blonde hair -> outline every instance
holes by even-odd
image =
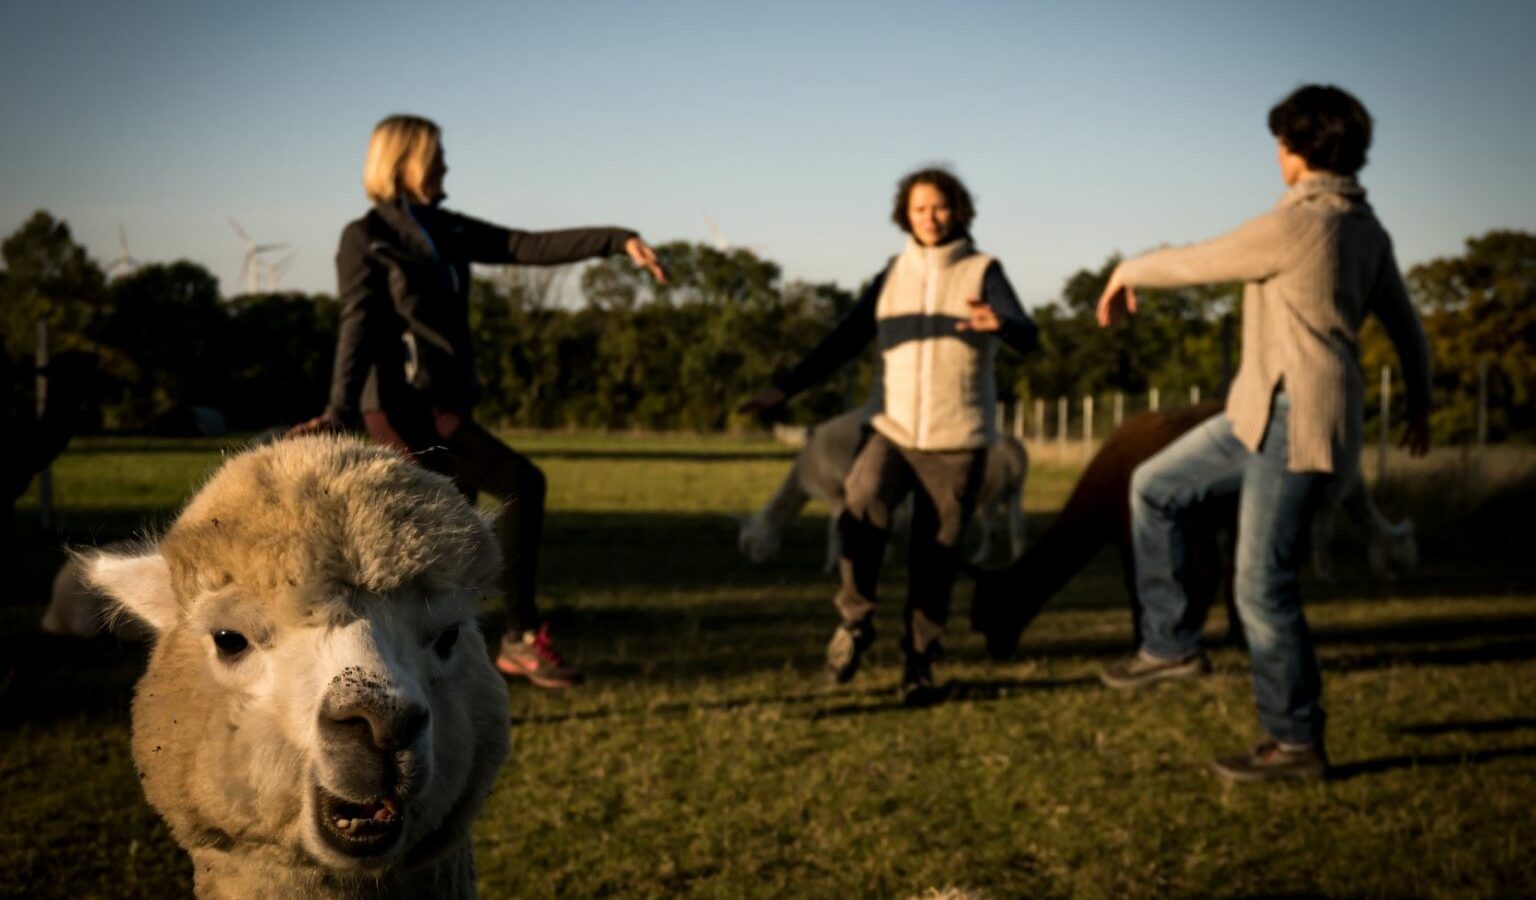
[[[400,189],[404,188],[416,201],[427,201],[421,194],[422,181],[440,145],[440,129],[434,122],[423,117],[408,115],[392,115],[380,121],[372,133],[365,161],[363,181],[366,195],[375,202],[394,202]]]

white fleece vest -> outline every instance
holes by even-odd
[[[902,253],[891,263],[876,308],[877,337],[882,356],[884,383],[884,409],[872,418],[872,427],[900,447],[926,451],[947,451],[982,448],[995,442],[996,389],[993,368],[995,341],[991,335],[956,331],[957,324],[969,321],[968,298],[981,298],[985,272],[992,258],[974,251],[968,237],[935,247],[925,247],[912,238]]]

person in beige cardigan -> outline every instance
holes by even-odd
[[[1277,139],[1279,171],[1289,189],[1275,208],[1220,237],[1197,245],[1159,250],[1121,263],[1112,274],[1098,305],[1098,322],[1105,327],[1137,309],[1136,287],[1169,288],[1208,283],[1242,281],[1242,359],[1223,410],[1138,467],[1131,482],[1132,530],[1144,641],[1135,655],[1105,666],[1100,677],[1109,687],[1127,689],[1165,680],[1195,677],[1210,669],[1197,630],[1186,624],[1187,598],[1183,583],[1188,513],[1198,504],[1220,493],[1241,492],[1234,597],[1249,642],[1257,710],[1265,735],[1248,754],[1216,759],[1216,774],[1233,781],[1323,777],[1327,771],[1319,668],[1302,608],[1298,579],[1308,515],[1326,482],[1358,466],[1364,390],[1357,360],[1358,330],[1368,313],[1379,318],[1399,354],[1406,381],[1409,412],[1406,443],[1416,456],[1427,451],[1430,386],[1428,342],[1403,286],[1389,237],[1371,210],[1355,174],[1364,164],[1371,137],[1371,117],[1357,99],[1337,87],[1310,85],[1297,90],[1270,111],[1269,128]]]

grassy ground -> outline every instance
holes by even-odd
[[[546,604],[563,648],[590,672],[590,685],[563,695],[510,686],[514,750],[475,834],[484,896],[902,897],[950,885],[992,896],[1253,895],[1510,896],[1536,893],[1536,564],[1528,553],[1529,466],[1476,496],[1457,475],[1384,485],[1383,505],[1418,516],[1424,561],[1420,577],[1399,586],[1370,582],[1358,547],[1340,547],[1336,585],[1307,585],[1308,607],[1323,660],[1337,780],[1317,785],[1224,789],[1203,768],[1212,754],[1241,747],[1256,730],[1242,652],[1220,648],[1213,678],[1127,697],[1097,687],[1096,665],[1125,646],[1130,632],[1115,560],[1106,554],[1070,585],[1026,635],[1018,662],[994,666],[962,627],[969,588],[960,588],[943,676],[952,684],[949,704],[907,712],[895,702],[897,603],[884,609],[873,664],[846,688],[826,683],[819,658],[832,623],[831,582],[819,572],[824,532],[816,509],[791,530],[781,559],[758,569],[737,560],[731,514],[759,504],[783,476],[788,450],[750,439],[520,435],[515,442],[543,464],[552,483],[545,558]],[[0,894],[39,896],[161,896],[189,889],[189,867],[142,798],[127,755],[127,702],[144,653],[109,639],[78,643],[39,635],[34,627],[58,551],[35,535],[35,513],[24,502],[12,584],[0,601],[0,654],[15,673],[0,702]],[[210,442],[82,441],[56,467],[60,528],[73,541],[125,536],[146,521],[163,521],[219,458]],[[1044,527],[1076,477],[1073,468],[1038,465],[1028,489],[1032,531]],[[899,600],[904,572],[895,567],[885,593]],[[487,608],[487,632],[496,633],[500,614]]]

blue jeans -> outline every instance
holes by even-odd
[[[1200,632],[1188,623],[1186,531],[1192,509],[1209,499],[1240,491],[1234,599],[1249,645],[1256,703],[1261,724],[1272,737],[1286,743],[1305,744],[1322,742],[1325,716],[1320,704],[1321,684],[1315,652],[1301,605],[1299,575],[1307,530],[1317,501],[1331,474],[1287,471],[1289,398],[1282,390],[1274,398],[1270,419],[1259,452],[1252,452],[1236,439],[1224,412],[1212,417],[1136,468],[1131,483],[1132,532],[1138,593],[1142,606],[1143,650],[1160,658],[1183,658],[1200,650]]]

